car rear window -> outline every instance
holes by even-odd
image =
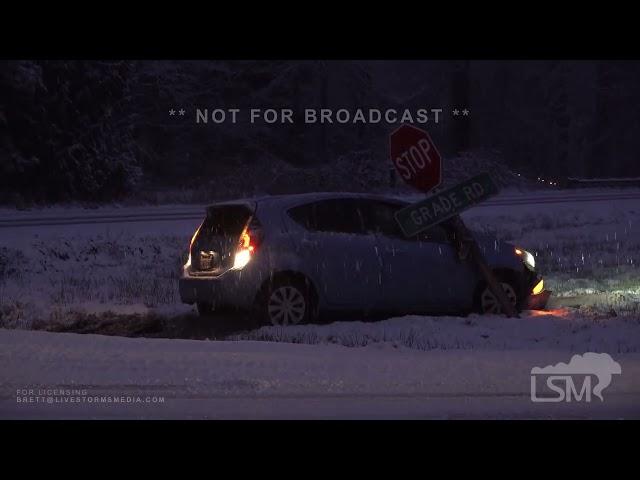
[[[236,236],[240,235],[247,222],[253,213],[247,205],[224,205],[222,206],[214,206],[207,208],[207,215],[200,230],[200,236],[207,237]]]
[[[357,199],[332,199],[314,202],[292,208],[288,212],[289,216],[295,221],[306,229],[312,231],[355,234],[365,234],[362,216],[360,209],[360,205]]]
[[[241,234],[252,215],[252,211],[247,205],[221,205],[209,207],[205,218],[191,246],[191,259],[193,271],[219,274],[231,268]]]

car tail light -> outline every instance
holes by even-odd
[[[257,221],[252,219],[242,232],[240,236],[238,247],[235,254],[233,269],[242,269],[247,265],[257,250],[262,240],[262,232]]]
[[[188,269],[191,265],[191,253],[193,245],[199,233],[201,228],[204,223],[204,220],[198,227],[192,237],[189,244],[188,251],[188,258],[186,263],[184,267]]]

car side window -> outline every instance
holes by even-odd
[[[378,201],[362,200],[362,209],[365,225],[365,230],[370,233],[378,234],[393,237],[405,238],[400,227],[394,217],[395,213],[402,205],[383,202]]]
[[[360,206],[356,199],[331,199],[311,203],[292,208],[288,212],[290,217],[308,230],[312,231],[357,234],[365,234]]]
[[[312,231],[316,229],[316,223],[314,213],[314,204],[307,204],[299,206],[289,209],[287,212],[290,218],[302,226],[306,229]]]
[[[448,243],[449,237],[446,230],[442,226],[437,225],[412,237],[408,238],[405,236],[395,218],[395,212],[407,205],[397,203],[385,202],[373,200],[364,200],[362,203],[362,208],[365,224],[365,230],[368,232],[409,241]]]

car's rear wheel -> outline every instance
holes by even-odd
[[[485,314],[501,314],[503,309],[499,301],[490,289],[488,285],[485,284],[481,289],[479,296],[478,303],[480,313]],[[518,308],[519,310],[520,300],[518,297],[516,288],[509,282],[505,281],[500,281],[500,282],[508,300],[517,312]]]
[[[285,277],[277,279],[269,284],[264,290],[257,303],[257,316],[260,323],[268,325],[295,325],[307,323],[313,318],[314,304],[312,290],[308,282],[302,279]]]

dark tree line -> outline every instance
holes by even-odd
[[[114,192],[126,190],[135,184],[141,173],[138,163],[139,156],[128,125],[119,123],[123,118],[123,105],[129,91],[130,65],[125,62],[4,62],[0,71],[0,89],[3,93],[0,109],[0,184],[4,195],[15,192],[37,201],[68,199],[108,199]]]
[[[388,183],[387,136],[392,127],[384,124],[371,125],[267,124],[229,123],[205,126],[167,116],[169,108],[187,108],[193,117],[194,108],[292,108],[300,120],[305,108],[412,108],[444,108],[442,122],[425,126],[451,163],[474,152],[492,151],[491,156],[507,168],[532,176],[639,176],[640,124],[640,62],[589,61],[213,61],[3,61],[0,66],[0,202],[12,202],[17,198],[37,202],[116,199],[138,189],[150,187],[189,187],[206,182],[213,190],[234,193],[250,193],[272,183],[297,183],[304,189],[350,188],[375,189]],[[451,109],[467,107],[471,113],[467,119],[452,119]]]

